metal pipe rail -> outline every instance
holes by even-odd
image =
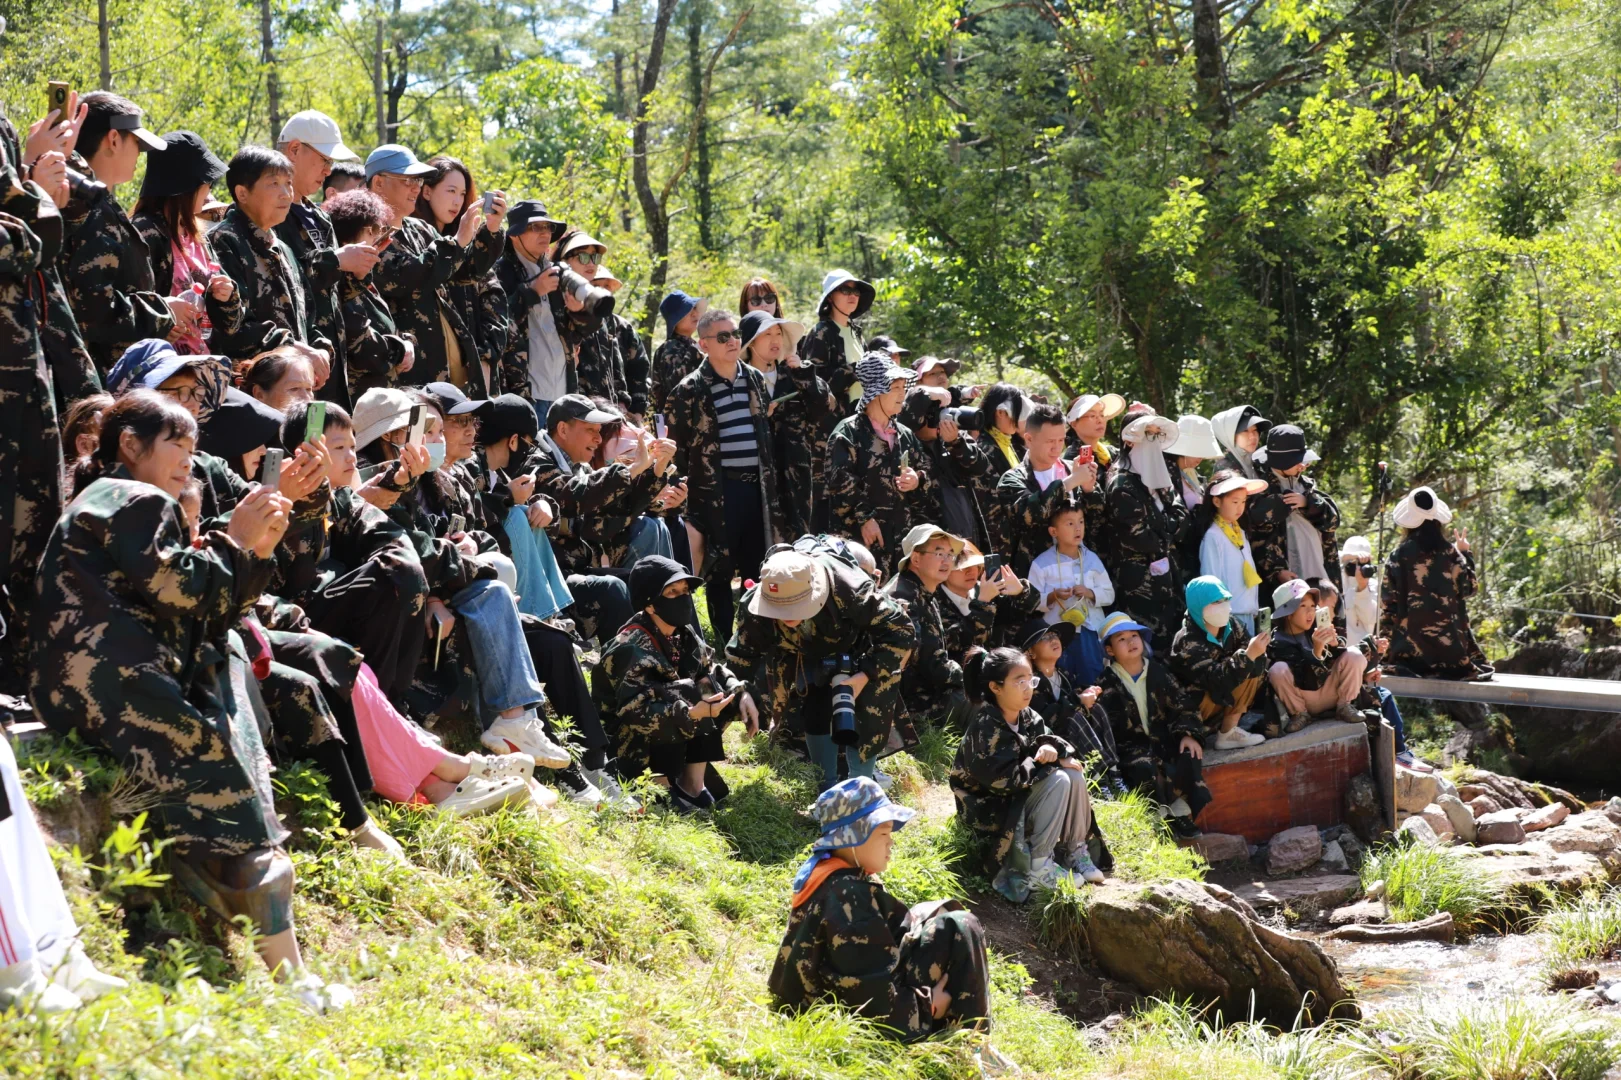
[[[1447,701],[1469,702],[1588,711],[1621,713],[1621,681],[1613,681],[1537,676],[1498,672],[1487,681],[1460,681],[1385,675],[1380,683],[1398,697]]]

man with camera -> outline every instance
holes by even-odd
[[[968,407],[951,407],[951,391],[934,385],[914,385],[909,389],[899,416],[900,423],[914,431],[928,460],[933,483],[924,490],[918,520],[937,522],[954,534],[984,549],[990,548],[989,532],[976,487],[993,490],[1000,476],[986,451],[973,439],[962,434],[979,430],[979,410]]]
[[[567,267],[551,262],[547,252],[553,240],[567,230],[566,222],[550,218],[543,202],[533,199],[516,202],[507,212],[508,229],[505,250],[494,271],[507,296],[512,332],[502,364],[502,386],[533,402],[540,422],[544,427],[551,403],[579,390],[574,357],[579,344],[559,287]]]
[[[738,627],[726,649],[728,663],[757,689],[756,700],[769,700],[775,730],[804,736],[812,760],[821,768],[823,790],[837,782],[839,749],[845,750],[848,775],[873,777],[878,755],[885,749],[898,706],[902,669],[916,642],[910,617],[842,549],[842,542],[805,537],[792,548],[778,547],[765,559],[759,583],[745,593]]]

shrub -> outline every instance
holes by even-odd
[[[1551,976],[1584,962],[1607,959],[1621,954],[1621,889],[1612,889],[1604,894],[1591,893],[1583,895],[1567,905],[1545,913],[1537,921],[1536,930],[1548,936],[1546,964]]]
[[[1360,873],[1365,888],[1382,879],[1385,884],[1385,900],[1393,921],[1420,920],[1442,912],[1451,913],[1459,929],[1467,933],[1488,918],[1505,911],[1508,897],[1500,885],[1479,873],[1466,859],[1442,847],[1400,842],[1376,847],[1366,855]]]

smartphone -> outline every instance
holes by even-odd
[[[494,212],[495,207],[494,200],[494,191],[488,191],[483,195],[482,208],[482,212],[487,215]]]
[[[426,417],[424,407],[420,405],[414,405],[410,407],[408,426],[408,445],[419,446],[423,445],[425,441],[426,426]]]
[[[273,491],[279,491],[281,465],[285,456],[285,451],[280,448],[268,448],[262,462],[260,481],[261,486]]]
[[[52,80],[48,82],[48,101],[47,112],[54,110],[58,112],[57,124],[71,119],[67,114],[68,101],[71,93],[70,83]]]
[[[374,243],[374,251],[380,254],[393,242],[394,236],[391,234]]]
[[[999,574],[1003,564],[1003,557],[999,554],[986,554],[984,558],[983,575],[985,579],[991,579]]]
[[[1330,625],[1332,620],[1332,611],[1325,606],[1321,606],[1316,609],[1315,618],[1315,628],[1319,629]]]
[[[1075,460],[1077,465],[1085,465],[1093,463],[1095,455],[1093,447],[1088,444],[1083,444],[1078,451]]]
[[[800,392],[796,390],[779,396],[772,399],[771,403],[778,403],[787,401],[799,396]]]
[[[1269,607],[1258,610],[1256,621],[1257,631],[1257,635],[1271,632],[1272,626],[1272,611]]]
[[[304,442],[312,442],[324,434],[327,402],[318,400],[309,403],[306,418],[306,426],[304,436]]]
[[[668,436],[666,423],[664,414],[659,413],[654,415],[654,432],[657,439],[666,439]]]
[[[448,535],[452,537],[465,532],[466,522],[465,515],[459,514],[451,514]]]

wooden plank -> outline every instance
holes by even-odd
[[[1379,731],[1373,747],[1373,770],[1380,798],[1381,808],[1387,829],[1394,831],[1397,823],[1395,780],[1395,731],[1387,720],[1381,720]]]
[[[1621,712],[1621,681],[1561,678],[1497,672],[1487,681],[1461,681],[1384,675],[1380,684],[1399,697],[1446,701],[1474,702],[1532,707],[1547,707],[1582,711]]]
[[[1343,799],[1351,778],[1370,769],[1370,751],[1365,727],[1325,720],[1293,734],[1242,750],[1207,753],[1204,776],[1214,799],[1196,821],[1204,831],[1239,834],[1252,843],[1264,843],[1278,832],[1296,825],[1334,826],[1343,820]]]

